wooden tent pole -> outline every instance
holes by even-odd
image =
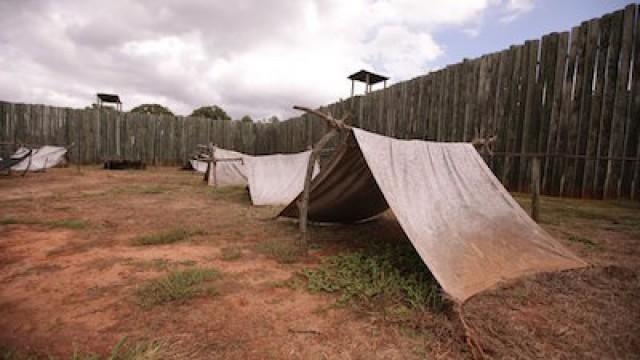
[[[301,199],[297,202],[299,213],[299,227],[301,234],[301,240],[305,253],[307,250],[308,241],[307,230],[309,203],[310,189],[314,167],[319,155],[332,138],[336,136],[341,131],[351,129],[351,127],[345,124],[344,119],[338,120],[329,115],[316,110],[311,109],[307,107],[298,106],[294,106],[293,109],[300,110],[315,115],[327,122],[331,130],[327,133],[313,146],[306,170],[304,186]]]
[[[215,189],[219,188],[218,187],[217,170],[217,163],[215,155],[216,150],[216,146],[211,146],[211,172],[210,180]]]
[[[321,151],[326,145],[337,133],[337,129],[331,129],[331,131],[324,135],[314,147],[310,155],[306,171],[304,186],[302,196],[298,203],[299,213],[299,228],[302,235],[302,243],[306,250],[307,243],[307,233],[308,211],[309,203],[310,187],[313,175],[313,171],[315,167],[315,163]]]
[[[531,216],[535,222],[539,222],[540,202],[540,164],[541,162],[539,157],[534,157],[532,162],[531,175],[531,192],[532,196],[531,209]]]

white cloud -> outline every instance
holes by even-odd
[[[526,11],[529,1],[467,0],[450,1],[430,0],[274,0],[270,1],[252,0],[217,1],[197,0],[170,1],[96,0],[58,2],[51,0],[0,1],[0,99],[10,101],[37,102],[63,106],[84,106],[90,104],[98,90],[119,93],[128,109],[142,102],[157,102],[167,105],[177,113],[186,114],[199,105],[219,104],[235,117],[247,114],[259,119],[274,114],[284,117],[292,114],[290,108],[294,103],[315,106],[347,97],[351,88],[345,76],[362,68],[385,73],[397,81],[420,75],[429,69],[444,50],[432,37],[433,32],[445,28],[478,29],[478,20],[486,9],[495,5],[504,6],[506,16],[516,16]]]
[[[500,20],[501,22],[508,23],[513,21],[520,16],[532,10],[534,6],[533,0],[507,0],[503,15]]]

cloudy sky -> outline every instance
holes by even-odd
[[[566,30],[582,21],[622,7],[627,1],[607,0],[214,0],[0,0],[0,100],[61,106],[84,107],[93,102],[97,91],[119,93],[127,110],[141,103],[161,103],[176,113],[187,115],[197,106],[219,104],[236,119],[247,113],[257,120],[274,114],[284,119],[294,113],[290,109],[293,104],[317,106],[350,96],[350,84],[346,76],[362,68],[386,74],[395,82],[414,77],[466,57],[473,58],[549,32]]]

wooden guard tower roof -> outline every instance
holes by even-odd
[[[121,104],[121,102],[119,96],[114,94],[98,93],[97,96],[102,102],[110,103],[114,103]]]
[[[370,72],[365,70],[361,70],[349,76],[348,79],[353,80],[364,82],[368,84],[375,84],[389,79],[388,77]]]

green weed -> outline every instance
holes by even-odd
[[[312,292],[340,293],[338,304],[350,304],[371,310],[396,311],[410,310],[443,309],[445,304],[438,285],[418,255],[410,245],[398,246],[387,246],[352,253],[328,257],[323,259],[319,267],[315,268],[305,268],[302,273],[308,281],[307,288]]]
[[[167,276],[150,281],[137,289],[136,293],[137,303],[141,306],[147,308],[157,305],[173,302],[183,302],[202,293],[211,294],[214,288],[202,289],[199,285],[205,282],[216,278],[219,274],[217,270],[212,268],[189,268],[189,269],[171,272]]]
[[[170,244],[178,242],[189,238],[193,236],[202,235],[207,234],[203,230],[195,229],[176,228],[174,229],[167,230],[157,233],[138,237],[133,240],[133,244],[137,246],[160,245]]]

